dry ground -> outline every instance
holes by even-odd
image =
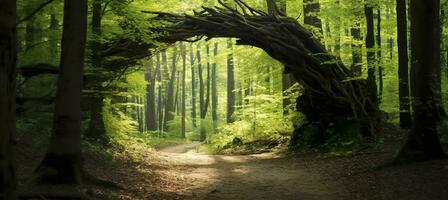
[[[90,153],[86,153],[86,165],[88,170],[97,177],[109,180],[121,185],[124,189],[116,189],[102,186],[84,185],[86,191],[97,199],[134,199],[138,200],[151,199],[169,200],[174,199],[187,200],[191,199],[210,200],[256,200],[260,199],[273,200],[329,200],[338,199],[345,200],[354,199],[365,200],[448,200],[448,160],[443,160],[426,162],[399,166],[376,168],[391,159],[402,141],[402,137],[387,137],[383,150],[379,152],[363,152],[350,157],[327,158],[316,155],[295,155],[285,156],[274,153],[268,153],[253,155],[210,155],[197,152],[198,143],[169,146],[156,150],[129,147],[111,157],[102,156]],[[26,177],[38,163],[43,151],[26,145],[27,141],[22,140],[18,154],[20,167],[19,174]]]

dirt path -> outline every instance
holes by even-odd
[[[195,149],[201,143],[192,143],[190,144],[178,145],[166,148],[160,149],[161,156],[169,167],[157,170],[159,173],[169,177],[174,181],[188,182],[184,187],[182,193],[187,197],[194,199],[206,199],[251,200],[264,199],[275,200],[304,199],[311,200],[316,199],[329,200],[333,196],[330,191],[334,191],[331,185],[326,185],[327,181],[319,174],[309,170],[299,163],[291,162],[288,159],[279,157],[273,154],[265,154],[240,156],[208,155],[196,152]]]

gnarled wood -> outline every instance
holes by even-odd
[[[328,53],[320,42],[306,29],[294,19],[288,17],[276,15],[270,15],[262,11],[253,9],[240,0],[234,0],[239,8],[233,8],[220,1],[222,6],[213,8],[203,7],[203,10],[192,15],[185,14],[181,15],[167,13],[142,11],[147,13],[157,15],[152,19],[165,25],[153,29],[153,31],[162,35],[158,40],[168,43],[173,43],[179,41],[189,41],[196,36],[211,38],[222,37],[237,38],[237,44],[254,46],[262,49],[275,59],[283,63],[288,73],[292,73],[306,91],[297,99],[297,109],[304,114],[311,121],[322,121],[328,123],[343,120],[355,120],[359,121],[372,131],[377,121],[379,110],[373,99],[364,79],[353,79],[353,74],[340,60]]]

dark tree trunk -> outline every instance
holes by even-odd
[[[397,33],[398,55],[398,59],[399,63],[398,70],[399,99],[400,115],[400,127],[405,128],[410,128],[412,119],[411,118],[411,111],[409,83],[409,72],[408,47],[408,43],[406,7],[406,0],[397,0],[396,6],[397,14]]]
[[[437,96],[438,84],[434,77],[437,77],[440,72],[440,6],[440,0],[434,0],[424,1],[416,0],[411,0],[411,52],[412,65],[411,71],[413,79],[410,84],[413,89],[413,118],[412,128],[407,142],[400,152],[397,158],[397,162],[416,161],[444,158],[446,157],[440,144],[439,135],[439,127],[445,118],[445,114],[440,108],[440,100]]]
[[[374,102],[374,103],[378,104],[377,84],[376,81],[376,63],[377,63],[375,55],[375,43],[374,26],[374,22],[373,7],[370,5],[366,4],[365,6],[365,10],[367,29],[366,38],[367,60],[368,73],[367,82],[370,93],[370,97]]]
[[[218,119],[217,110],[218,101],[217,90],[216,70],[217,64],[218,45],[218,43],[215,43],[214,46],[214,60],[212,64],[211,79],[211,100],[212,115],[212,119],[216,125]]]
[[[92,33],[92,41],[90,42],[91,54],[92,71],[94,75],[90,79],[88,86],[90,90],[97,91],[101,90],[102,59],[100,54],[101,48],[101,34],[102,7],[101,2],[96,0],[92,2],[92,19],[91,23]],[[105,123],[103,118],[103,114],[104,98],[101,94],[97,93],[91,95],[89,99],[90,120],[89,127],[85,135],[89,139],[94,141],[98,141],[103,144],[107,144],[109,142],[109,138],[106,134]]]
[[[87,28],[87,0],[65,0],[64,7],[64,17],[61,58],[61,68],[58,83],[57,95],[56,99],[53,129],[48,150],[42,162],[35,172],[41,176],[39,182],[44,183],[73,184],[80,184],[82,180],[81,130],[81,93],[83,82],[83,76],[84,56]]]
[[[230,123],[234,122],[233,113],[234,115],[235,107],[235,91],[234,93],[235,87],[234,67],[233,54],[233,49],[232,45],[233,41],[230,39],[228,39],[227,44],[228,53],[227,58],[227,111],[226,115],[227,123]]]
[[[177,50],[178,49],[174,48],[172,57],[172,61],[171,78],[169,78],[169,81],[167,91],[167,95],[165,105],[165,110],[164,125],[163,130],[166,131],[168,130],[168,121],[170,121],[174,119],[174,87],[176,75],[177,65],[176,67],[177,59]]]
[[[191,74],[191,83],[192,101],[192,112],[191,110],[192,123],[193,127],[194,127],[198,126],[196,124],[196,80],[195,76],[196,76],[194,64],[195,62],[193,45],[191,43],[190,48],[190,56]]]
[[[321,20],[318,16],[320,12],[320,5],[319,0],[303,0],[303,4],[304,8],[303,7],[304,13],[304,24],[309,26],[311,30],[311,31],[318,39],[322,41],[323,37],[322,21]]]
[[[16,189],[17,185],[14,160],[15,153],[13,147],[15,142],[16,122],[15,108],[16,92],[16,66],[17,54],[16,49],[17,45],[16,38],[16,0],[5,0],[1,2],[0,11],[0,91],[0,161],[0,199],[9,200],[13,200],[17,199]]]
[[[147,82],[146,91],[146,99],[147,97],[146,106],[146,123],[147,125],[146,130],[149,131],[156,131],[158,128],[157,124],[156,98],[156,89],[155,84],[156,86],[156,82],[157,71],[159,71],[160,64],[159,63],[156,70],[154,70],[153,61],[152,59],[151,59],[145,75],[145,78]]]
[[[356,26],[351,28],[352,43],[351,47],[352,49],[352,61],[351,70],[354,76],[361,76],[362,74],[362,68],[363,58],[362,54],[363,54],[361,41],[362,41],[361,30],[360,28],[361,24],[359,21],[356,21],[355,25]]]
[[[57,63],[58,53],[58,36],[57,38],[59,26],[59,22],[57,19],[55,14],[51,14],[50,19],[50,35],[49,44],[50,42],[49,49],[50,53],[49,53],[51,61],[51,63],[55,64]]]
[[[182,84],[181,105],[181,138],[185,138],[186,136],[186,83],[186,48],[184,42],[181,46],[182,62]]]
[[[378,73],[378,77],[379,87],[378,92],[379,90],[378,98],[380,103],[382,98],[384,85],[383,79],[383,75],[382,58],[382,47],[381,24],[381,11],[379,8],[377,11],[377,36],[376,40],[377,48],[377,53]]]

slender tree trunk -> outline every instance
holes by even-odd
[[[335,25],[335,30],[334,28],[335,36],[335,49],[334,53],[336,57],[341,58],[341,51],[340,53],[341,47],[341,17],[337,17]],[[341,8],[340,1],[341,0],[336,0],[335,3],[337,8],[339,9]]]
[[[163,91],[162,87],[163,81],[162,77],[161,68],[160,53],[158,53],[157,56],[157,61],[156,72],[157,80],[159,83],[158,88],[157,107],[158,124],[159,136],[160,137],[162,136],[163,128],[163,95],[162,97]]]
[[[154,70],[153,61],[154,60],[150,59],[146,74],[145,73],[145,78],[147,82],[146,91],[146,99],[147,97],[146,106],[146,123],[147,125],[146,130],[149,131],[155,131],[157,130],[156,99],[156,92],[155,94],[156,86],[155,88],[156,74],[159,69],[160,65],[159,63],[156,70]]]
[[[376,41],[377,51],[377,56],[378,70],[379,93],[378,95],[379,101],[380,103],[382,98],[384,85],[383,79],[383,75],[382,56],[382,46],[381,23],[381,11],[379,8],[377,11],[377,37]]]
[[[211,89],[211,75],[210,70],[211,72],[210,57],[210,50],[208,42],[206,45],[207,64],[207,79],[206,81],[207,87],[205,99],[205,103],[203,112],[204,119],[207,114],[210,103]]]
[[[411,0],[411,54],[413,79],[410,86],[414,88],[413,97],[414,98],[413,105],[413,122],[411,131],[407,142],[400,152],[397,158],[398,162],[413,161],[418,161],[432,159],[447,158],[440,144],[439,135],[440,128],[438,128],[445,118],[439,106],[440,100],[437,96],[437,80],[433,80],[440,72],[440,15],[440,0],[434,0],[422,1],[418,0]]]
[[[51,61],[51,63],[52,63],[56,64],[58,59],[58,48],[59,50],[57,43],[58,43],[57,38],[58,38],[57,35],[58,35],[57,31],[59,28],[59,22],[57,19],[55,14],[51,14],[50,19],[50,36],[49,43],[50,41],[49,49],[50,53],[49,53]]]
[[[181,138],[185,138],[186,134],[186,83],[186,48],[184,43],[183,42],[181,46],[182,62],[182,84],[181,105]]]
[[[234,64],[233,55],[233,49],[232,44],[233,46],[233,41],[230,39],[228,39],[227,42],[228,55],[227,56],[227,113],[226,115],[227,123],[232,123],[234,120],[233,116],[235,109],[235,91],[234,93],[235,87]]]
[[[197,56],[196,56],[198,64],[199,87],[199,91],[200,109],[200,141],[205,141],[206,139],[206,133],[204,125],[204,121],[206,116],[205,97],[205,89],[203,77],[203,71],[201,61],[201,57],[200,48],[198,44],[197,51]]]
[[[399,99],[400,115],[400,127],[405,128],[411,128],[411,111],[409,83],[409,71],[408,64],[409,66],[408,53],[407,25],[406,6],[406,0],[397,0],[396,4],[397,16],[397,33],[398,55],[398,59],[399,63],[398,70]]]
[[[178,49],[174,48],[172,58],[172,64],[171,77],[168,84],[166,101],[165,108],[164,126],[163,130],[166,131],[168,130],[168,121],[170,121],[174,119],[174,87],[176,75],[177,65],[176,67],[177,59],[177,50]]]
[[[218,47],[218,43],[215,43],[214,46],[214,60],[212,64],[211,79],[211,91],[212,107],[211,105],[212,111],[212,118],[216,129],[217,124],[216,124],[218,119],[217,110],[218,101],[217,90],[216,70],[217,64]]]
[[[191,83],[192,101],[192,112],[191,110],[192,123],[193,127],[194,127],[198,126],[196,124],[196,80],[195,75],[196,77],[194,63],[194,59],[195,61],[194,55],[194,51],[193,46],[194,45],[190,44],[190,55],[191,73]]]
[[[376,103],[378,103],[377,85],[376,80],[376,68],[375,66],[377,62],[375,56],[375,43],[374,26],[374,22],[373,7],[370,5],[366,4],[365,7],[365,11],[367,28],[366,41],[367,57],[368,75],[367,80],[371,98]]]
[[[17,54],[16,49],[17,45],[16,38],[16,0],[5,0],[1,2],[0,11],[0,91],[0,171],[0,199],[7,200],[17,200],[16,188],[17,186],[14,158],[15,154],[13,146],[14,144],[16,127],[16,118],[15,114],[16,110],[15,106],[16,94],[16,66]]]
[[[87,0],[65,0],[64,7],[64,20],[62,41],[61,62],[61,68],[58,83],[57,95],[56,99],[53,129],[48,150],[41,164],[37,169],[37,173],[41,175],[39,181],[43,183],[78,184],[82,182],[81,125],[81,93],[83,82],[83,76],[84,56],[87,28]]]
[[[351,44],[352,52],[352,61],[351,70],[354,76],[361,76],[362,74],[362,68],[363,58],[362,54],[363,54],[361,41],[362,41],[361,31],[360,27],[361,25],[359,21],[355,21],[355,27],[351,27],[352,45]]]

